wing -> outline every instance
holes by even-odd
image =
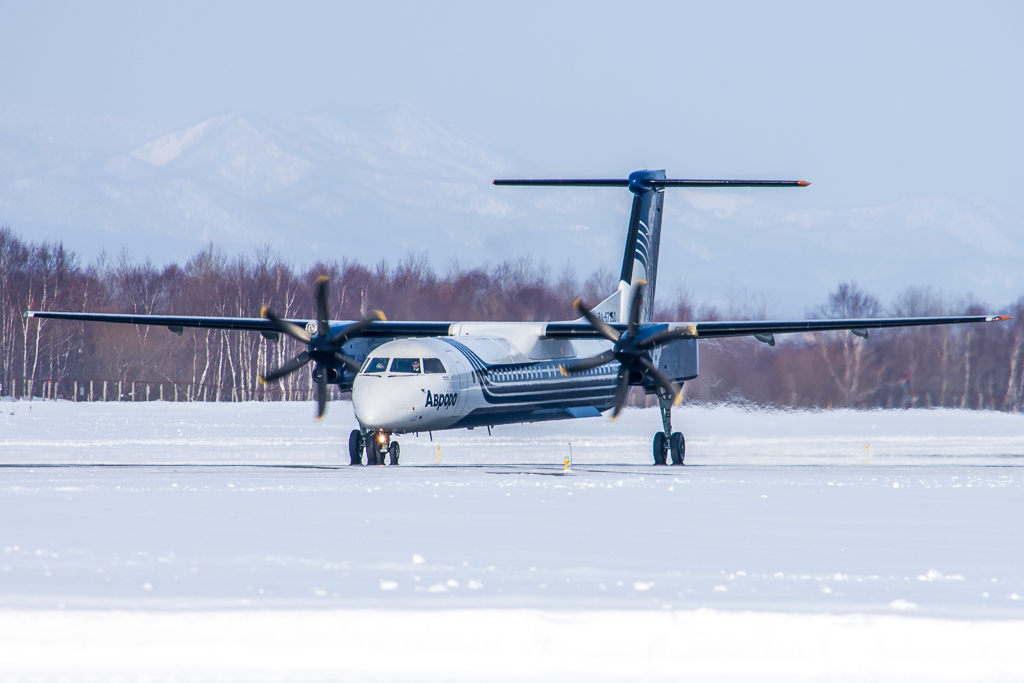
[[[114,323],[157,326],[163,326],[179,334],[186,328],[216,329],[259,332],[269,338],[277,338],[277,330],[269,320],[261,318],[199,316],[115,314],[37,311],[28,311],[24,315],[29,318],[52,319],[91,322]],[[424,322],[378,321],[360,332],[360,336],[382,338],[448,336],[451,322]],[[303,327],[314,320],[310,319],[287,319],[287,321]],[[333,326],[345,326],[357,321],[331,321]]]
[[[720,321],[695,323],[697,338],[719,338],[756,335],[767,336],[782,334],[849,330],[858,333],[873,329],[993,322],[1009,320],[1009,316],[977,316],[851,319],[812,320],[796,321]]]
[[[794,321],[719,321],[692,323],[650,323],[642,325],[641,338],[657,334],[666,341],[671,337],[704,339],[748,336],[772,337],[781,334],[850,330],[860,333],[870,329],[1009,321],[1009,316],[978,316],[814,320]],[[89,313],[37,311],[28,311],[24,315],[31,318],[159,326],[163,326],[179,334],[186,328],[216,329],[259,332],[270,338],[276,338],[277,330],[270,321],[263,318]],[[381,338],[448,336],[454,321],[377,321],[362,331],[359,336]],[[604,338],[587,321],[549,322],[544,329],[544,336],[551,338]],[[311,319],[287,319],[301,327],[315,320]],[[612,324],[620,333],[627,331],[627,324]],[[345,326],[354,321],[332,321],[332,325]]]
[[[811,320],[795,321],[720,321],[689,323],[649,323],[642,326],[641,338],[656,335],[668,337],[705,339],[750,336],[772,337],[777,334],[784,334],[848,330],[865,334],[870,329],[943,325],[971,323],[998,322],[1012,319],[1008,316],[996,315],[989,316],[977,315],[971,316]],[[556,338],[599,338],[599,334],[586,320],[562,323],[549,323],[546,328],[546,336]],[[626,331],[627,324],[610,325],[621,333]]]

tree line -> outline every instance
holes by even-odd
[[[314,391],[309,373],[295,373],[272,387],[261,386],[257,377],[300,352],[297,343],[284,337],[275,342],[256,333],[187,329],[180,336],[163,327],[78,323],[23,318],[25,310],[46,310],[253,317],[266,305],[285,317],[314,318],[314,290],[319,275],[330,277],[330,310],[334,319],[356,319],[377,308],[396,320],[561,320],[575,318],[571,303],[577,295],[593,305],[615,290],[616,276],[603,268],[582,279],[569,267],[556,275],[547,266],[525,257],[490,265],[468,266],[455,262],[439,273],[421,256],[369,266],[347,259],[317,262],[306,268],[295,268],[267,247],[231,258],[211,244],[183,263],[160,266],[132,259],[129,254],[103,255],[88,265],[60,243],[23,241],[9,226],[0,226],[0,396],[81,400],[157,400],[202,401],[306,400]],[[1024,406],[1024,297],[996,312],[969,300],[949,299],[929,289],[907,288],[888,307],[853,283],[841,283],[810,316],[832,318],[1004,313],[1015,317],[1012,323],[878,330],[866,340],[846,332],[781,336],[774,348],[748,338],[701,341],[701,377],[685,386],[686,400],[801,408],[849,407],[864,408],[948,407],[1018,411]],[[686,321],[767,317],[763,306],[721,311],[680,291],[669,297],[661,293],[656,319]],[[633,406],[653,403],[636,389],[631,396]]]

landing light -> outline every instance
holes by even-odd
[[[382,432],[378,437],[378,441],[383,444],[385,441],[385,436]]]

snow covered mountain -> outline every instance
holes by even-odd
[[[370,263],[424,252],[435,266],[444,267],[453,257],[469,265],[529,254],[559,268],[569,261],[582,276],[601,265],[617,271],[630,199],[623,191],[494,188],[489,180],[502,176],[628,173],[631,169],[540,169],[514,152],[498,151],[495,142],[433,122],[406,106],[365,109],[335,108],[276,123],[241,113],[223,114],[176,131],[136,122],[58,110],[9,105],[0,107],[0,219],[29,239],[62,239],[86,258],[127,248],[136,258],[151,257],[155,262],[182,261],[210,240],[234,255],[267,243],[298,264],[346,256]],[[1020,264],[1024,239],[1021,217],[996,205],[945,198],[909,198],[889,206],[836,210],[794,208],[787,197],[749,191],[674,192],[667,198],[659,283],[663,296],[681,282],[700,300],[743,311],[756,298],[774,315],[795,315],[820,302],[839,280],[854,279],[887,301],[905,286],[930,286],[1000,305],[1024,293]],[[697,175],[681,163],[669,175]]]

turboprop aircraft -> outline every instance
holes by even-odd
[[[618,290],[592,308],[576,298],[577,320],[554,322],[387,321],[379,310],[359,321],[333,321],[329,317],[326,277],[318,280],[316,319],[283,319],[265,307],[260,318],[205,317],[30,311],[26,317],[164,326],[180,334],[185,327],[258,332],[275,341],[282,333],[306,345],[306,349],[261,380],[271,383],[312,363],[312,375],[317,385],[317,417],[324,416],[330,383],[350,392],[358,427],[349,437],[350,464],[377,464],[399,464],[400,450],[396,436],[402,434],[598,416],[607,411],[614,420],[620,413],[633,385],[658,398],[664,429],[653,438],[654,465],[684,465],[685,437],[673,430],[671,408],[680,401],[682,384],[699,376],[699,339],[751,336],[773,347],[778,334],[847,330],[866,338],[870,329],[1002,321],[1007,316],[976,316],[780,321],[653,322],[664,190],[673,187],[805,187],[807,181],[667,179],[663,170],[634,172],[625,179],[494,180],[500,186],[625,187],[633,196]]]

